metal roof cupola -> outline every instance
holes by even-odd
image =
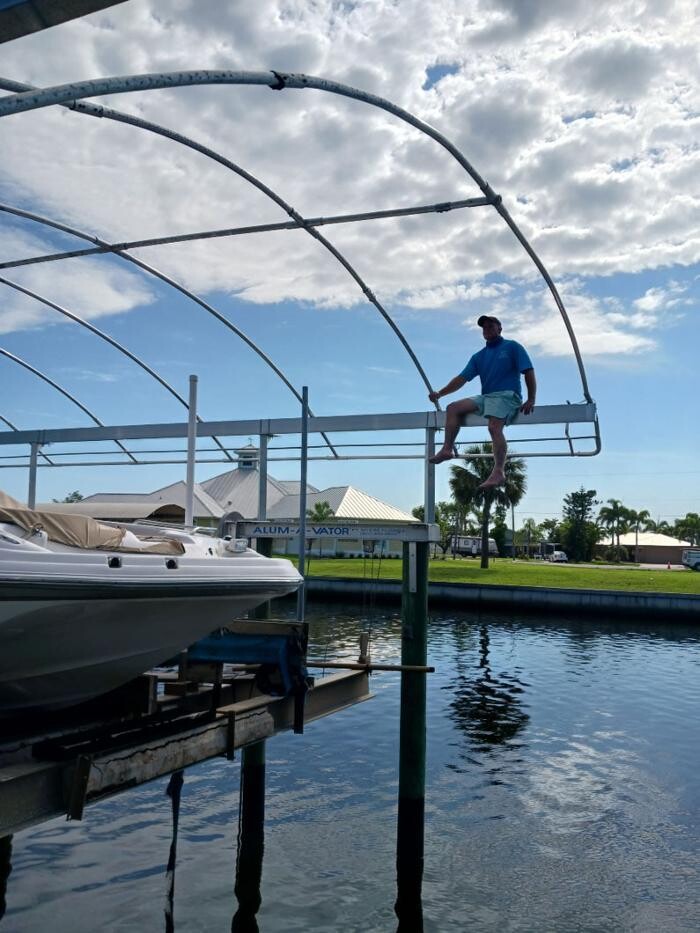
[[[243,470],[252,470],[258,468],[259,460],[259,448],[251,443],[234,451],[238,459],[238,469]]]

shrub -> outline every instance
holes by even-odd
[[[616,563],[629,561],[629,556],[627,548],[624,546],[621,545],[617,546],[612,546],[607,549],[604,556],[606,561]]]

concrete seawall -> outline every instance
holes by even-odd
[[[467,610],[508,609],[519,612],[536,612],[556,610],[583,615],[608,614],[631,616],[648,621],[666,621],[671,620],[700,623],[700,595],[674,594],[597,590],[445,583],[430,583],[429,588],[429,604],[450,606]],[[399,604],[401,597],[401,585],[400,581],[346,579],[311,577],[306,582],[308,596],[331,600],[362,600],[370,597],[377,601]]]

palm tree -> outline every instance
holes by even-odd
[[[306,514],[307,518],[311,521],[318,524],[325,522],[334,517],[334,512],[328,501],[324,500],[315,503],[312,509],[307,509]],[[323,539],[319,537],[319,558],[322,554],[322,543]],[[311,550],[312,539],[309,539],[309,554]]]
[[[523,521],[522,530],[527,542],[527,555],[529,558],[532,539],[536,542],[541,541],[541,533],[537,523],[533,518],[528,518]]]
[[[628,520],[635,531],[635,563],[639,563],[639,550],[638,537],[641,525],[644,532],[650,530],[650,524],[653,524],[649,510],[644,510],[636,511],[631,509],[626,511]]]
[[[487,569],[489,565],[489,521],[491,506],[495,502],[506,507],[515,506],[520,502],[526,490],[525,462],[518,458],[507,459],[505,471],[506,481],[505,486],[482,490],[478,488],[491,473],[492,444],[486,443],[468,447],[465,453],[465,466],[453,466],[451,470],[450,487],[454,498],[457,504],[467,510],[482,506],[481,535],[481,568]]]
[[[617,544],[619,547],[619,538],[626,515],[627,511],[620,500],[612,498],[607,500],[609,507],[604,506],[599,510],[598,522],[608,529],[611,534],[611,544],[614,548],[617,539]]]

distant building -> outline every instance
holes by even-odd
[[[240,519],[257,519],[260,480],[259,449],[252,444],[236,450],[238,462],[235,468],[194,486],[194,523],[201,526],[216,526],[223,516],[235,512]],[[86,514],[96,519],[123,522],[150,520],[183,523],[185,514],[186,486],[182,480],[149,493],[95,493],[76,503],[43,503],[40,508],[77,514]],[[335,486],[320,490],[307,483],[307,509],[312,510],[317,503],[327,502],[336,519],[360,519],[379,524],[387,522],[416,522],[412,515],[350,485]],[[292,521],[299,519],[300,481],[279,480],[267,474],[267,518]],[[373,543],[333,539],[313,543],[313,554],[361,554],[373,549],[375,553],[386,553],[387,547],[380,540]],[[296,544],[279,539],[274,549],[279,553],[296,552]],[[400,543],[393,543],[392,553],[401,548]]]
[[[620,545],[627,549],[630,559],[642,563],[652,563],[665,564],[669,563],[680,564],[683,549],[690,547],[690,543],[663,534],[652,532],[630,532],[620,536]],[[597,548],[598,553],[602,554],[611,547],[610,543],[598,543]]]

